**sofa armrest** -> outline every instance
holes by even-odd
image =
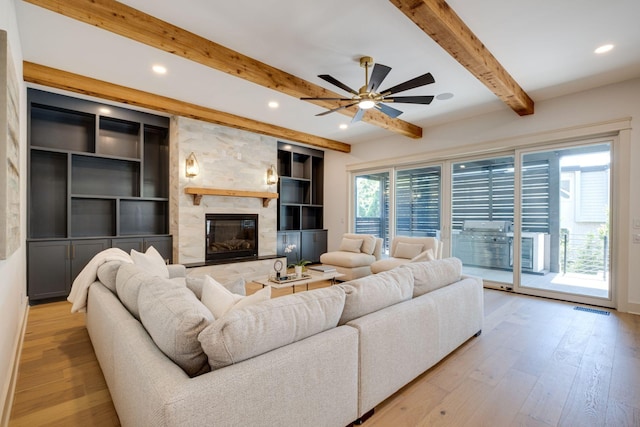
[[[180,264],[169,264],[171,265],[167,265],[168,273],[169,271],[169,278],[186,277],[186,268],[184,265]]]
[[[381,259],[382,253],[382,249],[383,239],[381,238],[376,238],[376,243],[373,254],[377,260]]]

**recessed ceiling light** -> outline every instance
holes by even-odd
[[[270,101],[268,104],[269,108],[275,109],[279,107],[279,103],[276,101]]]
[[[347,129],[348,127],[348,125],[344,123],[343,123],[339,125],[339,128],[343,130]]]
[[[454,95],[455,94],[446,92],[447,93],[442,93],[436,96],[436,99],[441,100],[446,100],[450,99],[454,97]]]
[[[152,68],[153,71],[158,74],[166,74],[167,72],[167,68],[161,65],[153,65]]]
[[[612,44],[607,44],[600,46],[594,50],[594,53],[598,54],[602,54],[611,51],[614,47],[614,45]]]

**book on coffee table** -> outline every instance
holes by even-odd
[[[311,266],[307,269],[312,270],[324,273],[331,273],[336,272],[336,268],[331,266],[323,265],[318,265],[316,266]]]

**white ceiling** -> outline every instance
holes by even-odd
[[[425,95],[454,94],[450,100],[436,100],[429,106],[402,104],[393,105],[404,112],[399,119],[424,127],[507,107],[488,89],[453,59],[387,0],[336,0],[310,1],[282,0],[200,0],[172,1],[125,0],[123,3],[337,93],[343,92],[318,78],[317,74],[329,74],[357,90],[364,82],[364,70],[358,65],[358,57],[366,55],[393,68],[382,85],[382,89],[428,72],[433,74],[437,83],[401,93],[405,95]],[[21,1],[16,0],[23,55],[25,60],[300,131],[353,144],[393,135],[388,131],[361,121],[341,131],[338,124],[350,122],[348,117],[338,113],[314,117],[324,109],[314,105],[209,68]],[[449,4],[535,102],[640,76],[640,0],[486,0],[482,1],[448,0]],[[606,43],[615,44],[614,50],[604,55],[593,54],[594,48]],[[152,64],[164,64],[169,72],[161,77],[151,72]],[[266,106],[270,100],[277,100],[281,107],[274,111]]]

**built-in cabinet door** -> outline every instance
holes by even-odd
[[[131,250],[135,250],[139,252],[144,252],[143,243],[143,238],[119,238],[117,239],[112,239],[112,247],[118,248],[129,254],[131,253]]]
[[[110,239],[89,239],[87,240],[67,240],[51,241],[29,242],[28,247],[28,296],[31,301],[68,296],[73,281],[92,258],[98,253],[109,247]]]
[[[92,239],[90,240],[75,240],[71,242],[71,280],[68,284],[67,288],[67,292],[70,292],[72,282],[84,268],[94,256],[106,249],[110,246],[110,239]]]
[[[44,242],[30,242],[28,246],[28,283],[27,292],[30,300],[35,300],[59,297],[65,297],[68,293],[68,285],[71,281],[71,259],[70,255],[71,245],[69,241],[48,241]]]
[[[313,263],[318,263],[320,259],[320,255],[327,251],[327,230],[310,230],[308,231],[301,231],[301,258],[309,261]]]
[[[151,237],[145,237],[143,240],[143,248],[145,252],[151,245],[158,251],[165,261],[168,264],[172,263],[173,257],[173,253],[172,236],[155,236]]]

